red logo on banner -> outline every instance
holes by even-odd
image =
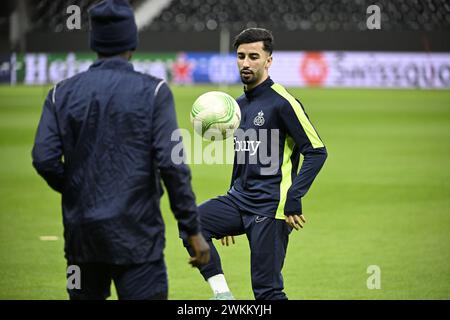
[[[310,52],[305,54],[301,63],[300,68],[300,72],[307,85],[314,86],[321,86],[326,79],[328,75],[328,66],[326,61],[322,53],[318,52]]]
[[[185,53],[182,53],[178,54],[177,59],[173,64],[172,69],[173,67],[173,82],[179,84],[193,83],[192,74],[193,65],[192,63],[188,61],[187,56]]]

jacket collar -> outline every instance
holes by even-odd
[[[112,57],[110,58],[101,58],[96,60],[89,68],[89,70],[94,69],[110,69],[127,70],[131,71],[134,70],[133,65],[126,59],[122,57]]]
[[[246,91],[244,90],[246,96],[249,100],[254,98],[258,96],[264,92],[267,88],[272,86],[274,83],[269,76],[266,80],[265,80],[260,84],[254,88],[250,90]]]

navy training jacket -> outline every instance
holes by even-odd
[[[228,195],[238,207],[250,213],[284,220],[286,215],[303,214],[302,201],[325,162],[328,154],[325,146],[309,119],[300,101],[295,98],[282,86],[273,82],[270,77],[263,82],[237,99],[241,112],[240,133],[238,129],[234,135],[235,155],[231,185]],[[299,156],[303,154],[303,162]]]
[[[161,177],[167,189],[172,210],[178,222],[180,230],[185,230],[189,235],[199,232],[197,208],[191,186],[190,169],[184,164],[174,164],[171,160],[171,149],[180,141],[170,141],[171,133],[178,128],[171,90],[163,80],[134,71],[132,64],[122,58],[98,59],[87,71],[59,83],[49,92],[45,102],[36,135],[32,154],[34,167],[53,189],[62,194],[62,205],[66,259],[71,263],[100,262],[114,264],[135,264],[162,259],[165,244],[164,225],[160,210],[160,198],[163,193]]]

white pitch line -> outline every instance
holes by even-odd
[[[59,240],[59,237],[57,236],[41,236],[38,238],[42,241],[55,241]]]

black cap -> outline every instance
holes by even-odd
[[[90,32],[90,48],[96,52],[108,56],[115,55],[130,50],[135,50],[138,44],[138,34],[133,11],[128,0],[105,0],[89,8]]]

